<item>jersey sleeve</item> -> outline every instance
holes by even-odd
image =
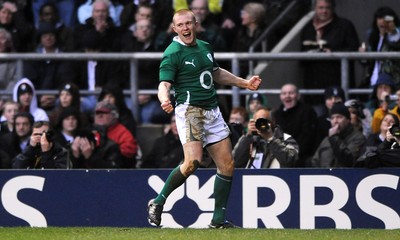
[[[172,54],[168,54],[170,55],[164,55],[162,58],[159,71],[159,81],[167,81],[172,82],[175,80],[177,69],[175,62],[176,64],[176,57]]]

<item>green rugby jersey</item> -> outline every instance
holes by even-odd
[[[197,44],[194,46],[186,46],[174,40],[164,52],[160,66],[159,77],[160,81],[167,81],[171,82],[175,91],[175,96],[176,104],[188,104],[208,109],[216,108],[218,104],[212,76],[213,70],[219,67],[215,60],[210,44],[201,40],[196,40]]]

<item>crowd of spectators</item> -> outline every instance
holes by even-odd
[[[0,89],[12,91],[12,97],[1,96],[0,168],[146,168],[175,167],[182,159],[183,153],[177,135],[174,117],[163,112],[157,98],[149,94],[138,95],[139,119],[133,117],[131,99],[123,94],[123,89],[131,89],[129,62],[93,60],[67,61],[42,60],[23,62],[23,79],[17,79],[17,63],[13,61],[0,62]],[[303,61],[301,65],[304,71],[304,88],[325,88],[325,97],[301,96],[297,84],[283,82],[280,94],[281,105],[271,106],[260,92],[248,95],[244,107],[229,109],[231,115],[226,119],[232,132],[231,138],[237,167],[260,168],[287,167],[330,167],[383,166],[387,163],[373,164],[379,154],[393,155],[384,152],[399,148],[400,133],[388,129],[398,127],[400,114],[400,64],[397,60],[386,59],[360,62],[368,68],[368,73],[361,86],[371,88],[373,92],[369,99],[346,99],[346,94],[340,86],[340,63],[336,61]],[[232,0],[225,1],[205,0],[174,1],[170,0],[62,0],[23,1],[1,0],[0,5],[0,53],[20,53],[61,54],[65,52],[162,52],[175,36],[171,26],[173,11],[183,8],[191,8],[197,19],[197,37],[211,43],[215,51],[247,52],[252,43],[267,28],[276,9],[281,9],[291,1],[281,0],[260,1]],[[351,21],[336,15],[334,0],[318,0],[311,6],[315,11],[314,19],[302,30],[300,50],[310,52],[358,51],[398,51],[400,47],[400,19],[390,7],[381,7],[375,11],[367,44],[361,44]],[[142,124],[165,124],[165,134],[154,141],[151,152],[143,156],[137,140],[136,127]],[[158,82],[158,61],[139,61],[138,89],[156,89]],[[267,130],[257,128],[257,119],[268,119]],[[240,75],[245,76],[249,70],[247,63],[240,64]],[[57,90],[58,94],[36,94],[36,90]],[[310,8],[308,1],[304,1],[297,13]],[[94,93],[81,95],[79,90],[88,90]],[[349,71],[353,74],[352,62]],[[366,157],[367,153],[376,157]],[[275,38],[282,33],[276,32]]]

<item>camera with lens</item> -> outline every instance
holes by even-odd
[[[54,132],[53,130],[49,130],[45,132],[44,131],[47,140],[48,142],[52,142],[54,139]]]
[[[265,118],[260,118],[256,120],[255,125],[256,129],[260,131],[260,132],[264,132],[268,130],[270,127],[271,129],[271,121]]]
[[[400,138],[400,126],[392,126],[389,130],[389,131],[394,137],[399,138]]]
[[[388,102],[390,102],[397,101],[399,97],[395,94],[391,95],[387,95],[385,98],[385,101]]]

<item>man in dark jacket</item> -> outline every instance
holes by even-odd
[[[300,167],[309,166],[309,159],[314,154],[315,147],[317,124],[317,117],[313,108],[305,104],[300,101],[300,95],[297,87],[293,84],[284,84],[281,89],[280,98],[282,105],[276,110],[274,115],[276,123],[281,127],[284,132],[291,135],[295,139],[299,146],[299,160],[296,166]]]
[[[248,132],[239,139],[233,150],[233,154],[235,162],[235,167],[244,168],[281,168],[294,167],[298,159],[299,146],[293,137],[283,132],[281,128],[272,121],[271,114],[267,108],[261,107],[254,113],[254,119],[250,119],[248,126]]]
[[[11,160],[19,154],[26,148],[29,143],[30,138],[32,130],[32,127],[34,123],[34,117],[30,113],[26,112],[19,112],[14,116],[13,131],[6,133],[0,137],[0,148],[4,150],[5,154],[3,157],[3,168],[11,168]]]
[[[52,131],[50,130],[50,126],[49,122],[42,121],[38,121],[33,124],[33,128],[29,143],[29,145],[24,149],[22,153],[18,154],[12,161],[12,168],[17,169],[61,169],[67,167],[67,152],[57,143],[53,141]]]
[[[361,150],[365,142],[365,138],[361,131],[354,129],[350,121],[350,113],[347,107],[342,103],[337,103],[332,107],[330,117],[332,127],[329,130],[329,135],[321,142],[312,159],[312,166],[315,167],[329,168],[334,167],[353,167],[358,157],[360,156]]]
[[[358,51],[359,41],[358,36],[353,23],[346,19],[337,16],[334,10],[335,4],[335,0],[316,0],[314,4],[315,15],[312,21],[304,27],[301,35],[302,47],[302,51],[315,52],[327,52],[325,53],[335,52]],[[324,61],[313,60],[309,61],[303,61],[304,73],[304,87],[310,89],[318,89],[325,88],[329,86],[341,86],[341,68],[340,61],[336,60],[332,61]],[[306,101],[309,104],[317,104],[322,101],[322,97],[318,96],[307,96]],[[353,80],[354,70],[353,64],[350,64],[350,75],[349,79]],[[354,81],[349,86],[354,87]]]

